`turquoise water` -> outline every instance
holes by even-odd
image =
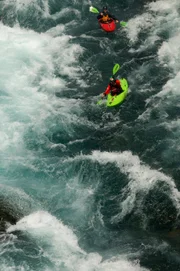
[[[180,113],[179,102],[180,63],[179,46],[180,37],[179,4],[177,0],[151,1],[111,1],[107,3],[111,11],[120,19],[128,22],[128,28],[117,28],[116,32],[108,35],[99,28],[94,14],[88,12],[89,4],[101,8],[103,2],[43,0],[25,1],[5,0],[0,3],[2,20],[0,24],[0,159],[0,254],[0,270],[5,271],[73,271],[145,271],[150,270],[157,271],[180,270],[179,214],[180,206],[179,179],[180,168],[179,163],[180,153],[179,144],[180,126],[179,117]],[[110,109],[96,104],[99,99],[99,94],[105,90],[114,63],[120,63],[121,67],[118,76],[127,78],[130,88],[126,101],[119,107]]]

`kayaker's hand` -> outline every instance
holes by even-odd
[[[105,96],[104,93],[102,93],[101,96],[102,100]]]
[[[116,24],[117,23],[120,21],[116,20]]]

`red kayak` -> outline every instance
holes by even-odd
[[[99,22],[101,28],[106,32],[111,32],[115,31],[116,27],[116,24],[114,20],[111,21],[107,23],[104,23],[100,22],[100,19]]]

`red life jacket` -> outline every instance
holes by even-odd
[[[114,85],[109,84],[106,89],[104,93],[106,95],[108,95],[111,91],[115,90],[114,91],[117,89],[121,89],[121,84],[120,80],[117,79],[116,82],[116,84]]]

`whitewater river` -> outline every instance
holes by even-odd
[[[107,34],[99,28],[95,14],[89,12],[90,4],[100,9],[106,4],[102,1],[72,0],[2,0],[0,4],[0,186],[0,271],[180,271],[180,144],[180,14],[180,0],[145,1],[141,0],[108,0],[107,4],[111,12],[129,24],[126,28],[117,27],[117,32]],[[99,94],[105,90],[115,62],[122,66],[117,76],[127,78],[129,85],[129,93],[125,102],[117,108],[109,108],[97,105]]]

